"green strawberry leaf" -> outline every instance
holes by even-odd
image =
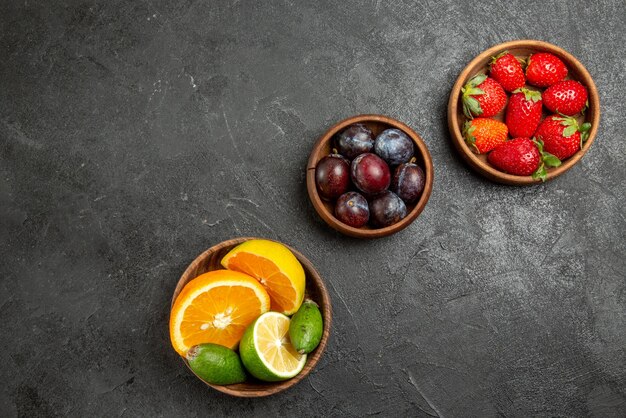
[[[495,64],[497,60],[508,54],[508,50],[504,50],[496,55],[491,57],[489,64],[490,69],[491,71],[491,67]]]
[[[485,91],[477,87],[469,87],[465,90],[464,95],[464,96],[468,96],[481,95],[485,94]]]
[[[589,137],[589,132],[584,132],[582,133],[581,134],[581,149],[583,145],[583,143],[587,141]]]
[[[469,108],[464,101],[463,106],[463,112],[466,117],[470,119],[474,118],[473,117]]]
[[[475,130],[475,126],[472,125],[471,121],[467,121],[464,125],[463,134],[466,138],[468,141],[475,142],[475,139],[472,134]]]
[[[560,112],[556,112],[561,116],[554,119],[557,120],[562,121],[562,125],[563,124],[571,125],[571,124],[576,122],[574,118],[571,117],[563,114]]]
[[[535,180],[541,179],[542,182],[545,182],[547,177],[547,172],[545,168],[544,164],[541,164],[537,170],[532,174],[532,178]]]
[[[471,119],[475,116],[482,115],[483,111],[478,100],[470,96],[463,96],[463,111],[466,117]]]
[[[586,142],[587,141],[589,137],[592,124],[588,122],[584,122],[581,126],[579,130],[581,133],[581,139],[580,148],[582,149],[584,142]]]
[[[468,104],[473,113],[477,114],[481,114],[484,112],[483,111],[478,100],[472,97],[470,97],[468,101]]]
[[[580,113],[584,116],[585,114],[586,109],[589,107],[589,100],[587,99],[584,106],[583,107]]]
[[[528,58],[525,59],[520,57],[516,57],[522,67],[525,73],[527,67],[530,62],[530,59],[532,55],[529,55]]]
[[[470,121],[467,121],[464,126],[464,133],[466,144],[471,148],[477,152],[478,152],[478,149],[475,144],[476,140],[475,136],[473,134],[476,128],[472,124]]]
[[[563,130],[562,135],[564,137],[569,137],[573,135],[578,131],[577,127],[573,125],[569,125]]]
[[[553,120],[561,122],[560,123],[560,125],[568,127],[568,126],[572,126],[572,122],[570,119],[566,118],[557,117],[553,117]]]
[[[561,161],[555,156],[549,153],[545,152],[542,153],[542,158],[545,164],[549,167],[557,167],[561,165]]]
[[[486,74],[479,74],[470,79],[470,80],[466,86],[475,87],[481,84],[486,80],[487,76]]]
[[[463,112],[468,118],[472,119],[476,116],[479,116],[483,114],[483,110],[480,106],[480,103],[474,97],[468,96],[463,95]]]
[[[524,93],[524,94],[526,101],[528,101],[539,102],[542,98],[541,94],[539,91],[531,90],[523,87],[518,89],[517,89],[513,92],[515,93],[520,92]]]
[[[475,116],[481,115],[483,112],[479,102],[472,96],[482,95],[486,92],[476,86],[482,83],[487,77],[485,74],[479,74],[474,77],[461,89],[462,93],[463,109],[465,116],[471,119]]]
[[[537,147],[540,153],[541,157],[541,167],[535,172],[541,172],[540,169],[545,172],[545,166],[552,167],[557,167],[561,165],[561,161],[555,156],[543,150],[544,143],[541,139],[533,138],[532,142],[533,141]]]
[[[508,54],[510,52],[507,50],[505,50],[501,52],[494,57],[492,57],[492,59],[496,60]]]

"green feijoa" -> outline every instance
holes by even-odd
[[[297,312],[292,316],[289,328],[289,335],[291,343],[298,353],[303,354],[312,352],[320,343],[323,331],[323,323],[322,316],[317,304],[310,300],[305,300]]]
[[[226,385],[244,382],[246,379],[246,375],[240,359],[236,352],[226,347],[216,344],[206,343],[194,346],[188,350],[186,357],[191,368],[196,374],[208,383],[219,385]]]

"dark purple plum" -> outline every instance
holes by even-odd
[[[335,217],[340,221],[350,226],[358,228],[363,226],[369,221],[369,209],[367,200],[360,194],[356,192],[347,192],[339,197],[336,203],[335,210]]]
[[[418,165],[413,162],[410,162],[399,165],[395,170],[391,185],[390,190],[398,195],[401,199],[407,203],[413,203],[418,200],[425,186],[425,175],[422,169]]]
[[[391,166],[395,166],[409,161],[413,155],[414,151],[413,142],[405,133],[398,129],[386,129],[376,137],[374,149],[376,154],[384,160]]]
[[[352,124],[336,138],[336,146],[339,153],[351,160],[361,154],[370,152],[374,146],[374,138],[373,134],[369,128],[362,124]]]
[[[369,203],[370,215],[370,222],[376,227],[384,227],[392,225],[398,222],[407,215],[407,209],[404,201],[394,193],[390,191],[385,191],[371,200]]]
[[[351,168],[351,177],[352,181],[357,188],[367,195],[374,195],[383,191],[389,187],[391,179],[391,174],[388,165],[381,158],[374,154],[370,153],[366,153],[358,156],[352,161]]]
[[[323,200],[332,200],[340,196],[347,191],[350,185],[350,166],[348,161],[340,155],[336,154],[330,154],[319,161],[316,167],[315,176],[318,191]]]

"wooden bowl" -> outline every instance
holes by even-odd
[[[305,298],[309,298],[318,304],[323,317],[323,333],[321,341],[317,348],[308,355],[306,364],[303,369],[297,376],[281,382],[269,383],[251,379],[243,383],[230,385],[214,385],[203,380],[207,385],[221,392],[238,397],[262,397],[272,395],[283,391],[295,385],[310,373],[316,365],[324,352],[328,341],[332,319],[332,309],[329,294],[319,274],[308,259],[299,252],[287,246],[291,250],[302,265],[306,276]],[[221,259],[232,249],[239,244],[252,239],[259,239],[252,237],[245,237],[224,241],[210,248],[198,256],[188,267],[179,279],[172,298],[172,306],[184,286],[190,281],[202,274],[209,271],[223,269],[220,263]],[[181,356],[184,363],[189,367],[187,360]]]
[[[359,115],[344,120],[331,127],[316,143],[311,153],[308,161],[306,178],[308,193],[311,201],[319,216],[330,226],[341,233],[358,238],[378,238],[390,235],[404,229],[417,218],[424,208],[431,194],[434,174],[431,157],[427,147],[419,135],[405,124],[389,117],[381,115]],[[375,228],[368,226],[357,228],[345,224],[334,217],[334,203],[321,200],[316,186],[315,173],[317,163],[324,157],[331,153],[333,146],[332,142],[335,135],[354,123],[361,123],[368,127],[376,136],[385,129],[394,128],[399,129],[409,136],[415,145],[415,151],[416,163],[423,169],[425,176],[425,187],[418,201],[413,204],[407,204],[407,216],[397,223],[383,228]]]
[[[600,117],[600,106],[598,93],[594,82],[589,73],[581,63],[573,56],[561,48],[546,42],[531,40],[521,40],[502,43],[488,49],[473,59],[460,74],[452,89],[448,105],[448,123],[453,142],[457,150],[468,164],[479,173],[493,181],[511,185],[527,185],[541,183],[540,179],[535,180],[530,176],[520,176],[504,173],[491,166],[487,161],[486,155],[479,155],[474,153],[465,142],[462,133],[463,125],[467,118],[463,115],[461,89],[477,73],[487,73],[490,59],[506,49],[515,56],[527,58],[531,53],[544,52],[549,52],[560,58],[568,68],[568,79],[573,79],[582,83],[588,90],[589,107],[583,116],[578,117],[578,123],[587,122],[592,124],[589,137],[580,151],[562,162],[561,166],[554,168],[548,168],[547,180],[555,178],[568,170],[582,158],[592,144],[597,134]],[[505,112],[503,111],[493,118],[503,121]]]

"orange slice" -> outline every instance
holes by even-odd
[[[268,311],[270,307],[270,298],[263,286],[254,278],[240,272],[225,270],[217,270],[203,274],[192,280],[181,291],[172,308],[170,318],[170,336],[173,347],[180,355],[185,356],[188,350],[195,345],[203,343],[215,343],[234,349],[239,342],[247,326],[262,314]]]
[[[290,315],[296,312],[303,301],[305,289],[305,276],[304,269],[295,256],[287,247],[277,242],[266,240],[249,240],[239,245],[232,250],[222,259],[221,264],[228,269],[245,273],[255,277],[266,289],[270,296],[271,302],[271,310]]]

